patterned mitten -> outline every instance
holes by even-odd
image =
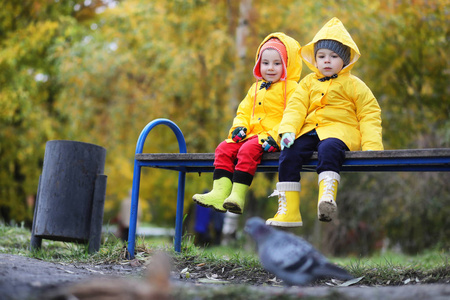
[[[267,137],[269,138],[263,139],[260,141],[264,144],[262,144],[262,147],[265,152],[275,152],[280,150],[279,146],[278,145],[274,139],[270,136]]]
[[[242,141],[246,136],[247,128],[243,127],[238,127],[234,129],[232,133],[232,140],[237,143],[238,142]]]

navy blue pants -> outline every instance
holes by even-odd
[[[328,138],[321,141],[317,135],[312,135],[304,134],[295,140],[293,145],[289,148],[284,148],[281,152],[279,162],[279,182],[299,182],[301,177],[300,175],[300,171],[304,163],[309,161],[314,151],[318,151],[318,164],[316,170],[318,174],[324,171],[332,171],[339,173],[345,158],[345,151],[349,150],[345,143],[336,138]]]

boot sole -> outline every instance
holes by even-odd
[[[266,223],[266,225],[277,227],[291,228],[300,227],[304,224],[301,222],[289,222],[271,221],[267,220]]]
[[[218,212],[222,212],[223,213],[227,211],[226,209],[219,209],[214,206],[215,205],[207,204],[203,203],[198,200],[193,198],[193,201],[197,204],[203,207],[212,208],[216,211]]]
[[[318,205],[318,217],[319,221],[325,222],[329,222],[332,221],[335,216],[337,210],[337,206],[334,203],[326,201],[320,201]]]
[[[235,203],[229,202],[225,202],[223,205],[224,208],[230,212],[237,214],[242,214],[243,211],[242,210],[240,206]]]

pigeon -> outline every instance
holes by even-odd
[[[331,263],[328,259],[315,249],[312,245],[302,238],[290,233],[278,230],[270,226],[266,225],[264,220],[258,217],[253,217],[247,220],[244,230],[255,240],[260,261],[264,269],[274,274],[277,278],[282,279],[284,284],[288,286],[304,286],[320,278],[335,278],[341,280],[349,280],[353,278],[347,271]]]

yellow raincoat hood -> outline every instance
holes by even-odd
[[[302,64],[297,62],[301,61],[300,52],[300,44],[294,39],[281,32],[277,32],[268,35],[261,43],[258,48],[256,53],[255,60],[255,64],[257,63],[261,48],[269,39],[273,38],[277,38],[285,45],[287,54],[287,80],[291,80],[299,82],[302,69]]]
[[[353,40],[349,33],[345,28],[343,24],[338,18],[334,17],[323,26],[315,36],[311,42],[301,48],[301,55],[304,61],[309,68],[319,76],[322,77],[319,71],[315,65],[316,63],[314,53],[314,45],[317,41],[325,39],[329,39],[338,41],[347,46],[351,49],[350,63],[341,70],[338,75],[342,73],[350,71],[354,65],[361,55],[358,48],[356,44]]]

